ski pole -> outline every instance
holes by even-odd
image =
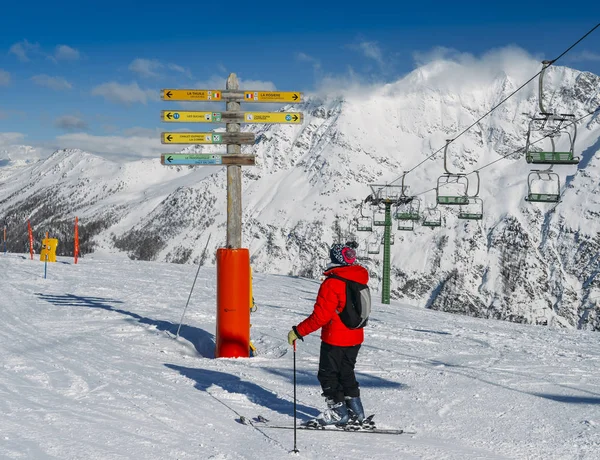
[[[199,273],[200,269],[203,265],[206,253],[207,248],[212,234],[209,235],[207,242],[201,257],[194,281],[191,288],[189,296],[182,314],[181,318],[176,334],[176,339],[178,339],[183,320],[190,301],[193,290]]]
[[[293,452],[298,454],[297,443],[296,445],[297,437],[297,430],[296,426],[297,418],[297,407],[296,400],[297,402],[296,391],[296,340],[294,340],[293,345],[293,375],[294,397],[294,447]]]

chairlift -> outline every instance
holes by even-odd
[[[577,126],[575,122],[563,128],[564,121],[575,119],[575,114],[560,114],[549,111],[544,108],[543,101],[543,79],[546,68],[553,63],[546,60],[542,62],[542,69],[539,76],[538,95],[540,112],[539,116],[534,117],[529,121],[525,150],[527,163],[538,164],[543,164],[574,165],[580,162],[579,157],[574,157],[574,148],[577,135]],[[544,149],[534,150],[531,140],[531,136],[532,132],[548,133],[551,149]],[[560,134],[566,134],[569,141],[569,147],[568,151],[556,151],[556,147],[554,138],[562,135]]]
[[[371,232],[372,230],[372,218],[369,216],[365,216],[363,212],[363,203],[361,203],[360,211],[361,215],[357,219],[357,231],[367,232]]]
[[[364,248],[359,247],[357,250],[356,255],[357,253],[356,258],[359,260],[369,260],[369,254],[366,247]]]
[[[528,194],[525,198],[525,200],[530,202],[553,203],[558,203],[560,200],[560,179],[558,175],[550,170],[538,171],[540,170],[532,170],[528,176]],[[552,186],[552,193],[548,193],[539,186],[549,182],[552,183],[556,186]],[[536,186],[532,187],[533,183]]]
[[[459,219],[472,220],[481,220],[483,217],[483,200],[480,198],[478,196],[480,188],[480,180],[479,171],[476,170],[475,172],[477,176],[477,188],[474,195],[468,195],[468,203],[460,206],[458,216]]]
[[[458,219],[473,220],[481,220],[483,217],[483,200],[478,197],[469,197],[469,205],[461,205],[458,215]]]
[[[393,213],[393,217],[398,220],[402,220],[406,221],[413,220],[419,220],[420,200],[415,197],[406,195],[405,191],[409,188],[404,185],[405,177],[407,173],[406,170],[402,176],[401,194],[395,205],[395,209]],[[400,223],[398,228],[403,227]]]
[[[447,167],[447,150],[449,145],[452,140],[447,140],[444,150],[444,167],[445,173],[437,179],[436,194],[436,200],[437,204],[448,205],[455,205],[468,204],[469,200],[468,199],[467,193],[469,185],[466,175],[462,173],[451,173]]]
[[[370,254],[379,254],[380,252],[381,245],[378,239],[376,242],[368,242],[367,245],[367,253]]]
[[[432,208],[427,208],[424,213],[424,218],[422,222],[422,226],[429,227],[440,227],[442,222],[441,215],[441,210],[437,209],[437,205]]]
[[[398,222],[397,229],[401,231],[412,231],[414,228],[414,220],[409,220],[399,219]]]
[[[380,207],[376,207],[374,211],[373,218],[373,225],[376,226],[385,226],[386,224],[386,214],[385,209],[386,208],[382,209]]]

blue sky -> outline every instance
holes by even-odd
[[[571,8],[564,3],[552,7],[546,2],[474,2],[445,2],[422,1],[407,6],[402,2],[305,1],[301,2],[180,2],[142,3],[126,1],[78,2],[71,1],[43,2],[35,0],[25,5],[14,1],[2,6],[3,21],[0,31],[0,149],[11,143],[34,145],[47,149],[78,146],[93,151],[128,149],[132,142],[160,143],[158,133],[170,129],[159,121],[160,110],[173,108],[158,98],[160,88],[195,88],[222,87],[229,72],[237,72],[245,89],[318,90],[324,79],[353,78],[363,82],[395,81],[415,68],[420,57],[440,47],[477,56],[497,47],[516,46],[545,59],[556,57],[600,21],[600,3],[588,1]],[[600,74],[600,28],[556,64]]]

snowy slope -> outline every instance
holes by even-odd
[[[256,271],[319,277],[319,263],[327,257],[327,247],[334,239],[358,238],[363,249],[382,235],[356,233],[356,219],[360,214],[360,204],[371,192],[369,184],[399,183],[401,174],[424,161],[423,165],[406,175],[406,186],[422,200],[422,209],[434,205],[436,179],[444,172],[441,152],[431,160],[425,159],[499,103],[539,70],[541,65],[527,57],[500,53],[492,59],[471,62],[433,61],[394,83],[314,97],[298,106],[284,108],[305,112],[304,125],[245,125],[257,134],[257,144],[243,148],[243,152],[257,154],[257,166],[243,168],[243,244],[250,249],[253,267]],[[528,116],[539,112],[536,81],[530,84],[449,146],[447,167],[453,172],[467,173],[470,187],[476,188],[475,170],[480,170],[484,217],[480,223],[457,220],[457,209],[442,209],[443,227],[434,230],[417,225],[412,232],[396,231],[392,254],[392,297],[416,305],[477,316],[566,327],[600,329],[600,317],[596,300],[600,296],[598,220],[600,127],[598,115],[589,116],[579,125],[576,154],[583,158],[579,166],[555,166],[562,188],[562,201],[558,206],[524,202],[530,168],[522,154],[499,158],[524,147]],[[117,164],[78,150],[59,151],[45,161],[9,175],[0,187],[0,212],[8,217],[14,251],[22,251],[27,240],[24,223],[29,218],[38,236],[50,230],[64,242],[64,255],[72,248],[72,223],[76,214],[82,221],[85,252],[108,253],[121,252],[131,258],[184,263],[197,262],[210,235],[209,254],[225,243],[226,207],[225,169],[212,167],[164,167],[157,159]],[[582,117],[598,106],[600,77],[554,65],[547,70],[545,107]],[[380,285],[381,255],[365,262]],[[223,148],[197,146],[187,150],[210,152]],[[559,150],[565,147],[563,139],[557,140]]]
[[[88,257],[74,265],[71,258],[59,257],[59,262],[49,265],[44,279],[44,263],[22,254],[0,254],[0,310],[3,320],[0,343],[3,353],[0,380],[0,459],[82,459],[94,460],[131,459],[283,459],[293,447],[293,431],[257,428],[238,423],[239,416],[254,417],[260,414],[275,422],[293,424],[293,353],[286,340],[288,329],[311,312],[319,283],[310,279],[254,273],[254,294],[258,309],[251,316],[251,337],[259,352],[256,358],[214,359],[215,305],[215,269],[201,267],[178,339],[174,339],[195,275],[197,266]],[[544,327],[473,318],[417,308],[393,301],[389,306],[376,302],[356,368],[366,411],[375,414],[380,427],[401,427],[417,434],[396,436],[366,434],[297,432],[297,448],[301,459],[531,459],[596,459],[600,445],[600,349],[597,333]],[[316,377],[320,340],[315,333],[299,343],[296,355],[298,419],[306,420],[324,407]]]

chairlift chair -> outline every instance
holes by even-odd
[[[461,173],[453,173],[448,170],[447,165],[447,153],[448,147],[452,140],[447,140],[444,150],[444,167],[445,173],[437,179],[436,194],[436,200],[437,204],[448,205],[459,205],[468,203],[468,198],[467,194],[469,185],[465,174]],[[456,186],[452,186],[451,184],[456,184]]]
[[[473,220],[481,220],[483,217],[483,200],[477,196],[473,197],[469,197],[469,205],[461,205],[458,215],[458,219]]]
[[[436,200],[438,204],[445,205],[464,205],[469,203],[469,199],[467,195],[468,185],[468,179],[462,174],[444,174],[438,178],[436,189]],[[455,188],[448,184],[457,184]]]
[[[550,114],[542,114],[542,116],[532,118],[529,124],[527,135],[525,151],[527,163],[535,164],[562,165],[575,165],[580,162],[580,158],[574,156],[574,149],[577,132],[576,123],[571,123],[572,133],[562,127],[562,123],[575,116],[571,114],[562,114],[558,116]],[[533,132],[538,132],[542,133],[550,131],[548,137],[550,141],[551,148],[535,150],[530,139]],[[569,151],[556,151],[556,145],[555,138],[565,134],[569,142]]]
[[[468,204],[460,206],[458,216],[459,219],[474,220],[481,220],[483,217],[483,203],[482,199],[478,197],[479,192],[480,188],[480,180],[479,171],[475,169],[475,173],[477,177],[477,187],[475,193],[472,195],[468,195]]]
[[[370,254],[379,254],[381,245],[379,241],[379,240],[376,242],[368,242],[367,245],[367,253]]]
[[[398,222],[397,229],[401,231],[412,231],[414,228],[414,220],[400,220],[399,218]]]
[[[530,202],[553,203],[558,203],[560,200],[560,178],[557,174],[549,170],[542,171],[532,170],[528,176],[528,194],[525,198],[525,200]],[[552,182],[557,186],[552,188],[554,193],[548,193],[545,191],[538,188],[537,184],[541,183],[547,182]],[[536,186],[532,188],[532,184],[536,184]]]
[[[393,215],[395,219],[402,221],[418,221],[420,217],[419,213],[420,207],[420,199],[413,197],[411,202],[405,203],[401,203],[397,204]]]
[[[580,160],[578,157],[574,157],[574,147],[577,134],[577,127],[575,121],[566,127],[572,127],[572,132],[570,132],[563,126],[564,122],[575,117],[573,114],[559,114],[545,108],[543,102],[543,80],[546,69],[554,62],[546,60],[542,62],[542,69],[539,75],[538,86],[538,103],[540,111],[540,115],[532,118],[529,124],[528,129],[525,152],[526,152],[526,162],[534,164],[547,164],[551,165],[556,164],[569,165],[578,164]],[[542,149],[538,151],[533,150],[531,140],[531,131],[550,132],[549,136],[551,145],[551,151]],[[557,152],[555,144],[554,137],[562,133],[567,134],[569,139],[569,150],[565,152]]]
[[[359,247],[357,251],[357,256],[355,257],[359,260],[369,260],[369,254],[366,247],[365,248],[361,248]]]
[[[431,208],[427,208],[424,214],[424,218],[422,222],[422,226],[429,227],[441,227],[441,212],[437,207]]]
[[[373,219],[373,225],[376,226],[385,226],[386,224],[386,214],[384,208],[383,210],[378,207],[374,210]]]
[[[372,218],[369,216],[365,216],[363,212],[363,203],[361,203],[360,210],[360,215],[357,219],[357,231],[366,232],[371,232],[373,227],[372,222]]]

